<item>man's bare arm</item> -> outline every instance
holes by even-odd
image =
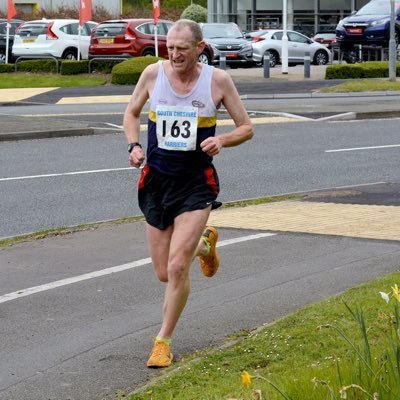
[[[229,147],[236,146],[252,138],[253,134],[253,126],[230,76],[223,70],[216,69],[214,72],[213,92],[213,97],[221,102],[235,123],[235,128],[230,132],[206,139],[201,144],[203,151],[212,156],[218,154],[222,147]]]
[[[152,64],[143,71],[135,88],[124,114],[123,122],[124,132],[127,139],[128,143],[140,142],[140,115],[143,108],[150,95],[150,89],[157,73],[158,67],[156,64]],[[130,156],[130,163],[132,166],[139,167],[144,160],[144,152],[138,145],[132,149]]]

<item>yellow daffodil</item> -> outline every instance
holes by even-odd
[[[400,296],[399,289],[396,283],[393,288],[392,286],[392,295],[394,298],[400,302]]]
[[[249,388],[251,384],[251,381],[252,377],[247,371],[243,371],[240,377],[241,379],[241,383],[247,388]]]

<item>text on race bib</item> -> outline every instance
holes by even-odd
[[[193,107],[173,106],[156,106],[156,119],[158,147],[167,150],[192,151],[196,149],[197,133],[198,109]]]

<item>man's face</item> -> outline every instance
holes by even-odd
[[[197,43],[194,39],[192,34],[189,28],[186,27],[182,29],[171,29],[167,35],[167,46],[169,59],[173,68],[177,71],[185,71],[194,67],[198,61],[198,57],[204,46],[204,42]]]

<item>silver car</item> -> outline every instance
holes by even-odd
[[[327,64],[331,58],[331,52],[324,46],[312,40],[303,34],[293,31],[287,31],[288,41],[288,62],[291,64],[303,63],[304,61],[305,52],[309,52],[312,64],[321,65]],[[281,62],[282,50],[282,42],[283,30],[261,30],[259,31],[251,32],[253,52],[253,62],[263,64],[264,54],[268,51],[270,55],[270,67],[273,67]]]

